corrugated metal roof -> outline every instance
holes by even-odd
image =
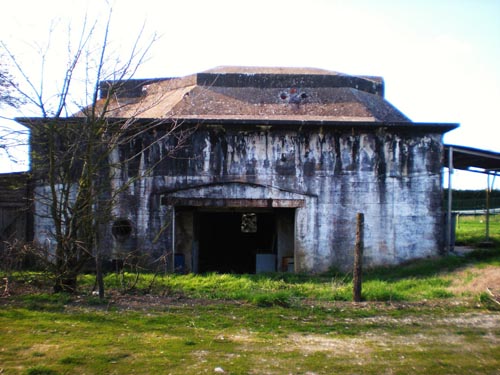
[[[500,173],[500,153],[463,146],[455,145],[445,145],[445,155],[444,166],[449,168],[450,158],[450,150],[452,153],[452,167],[456,169],[467,170],[472,170],[476,172],[480,172],[494,174]]]

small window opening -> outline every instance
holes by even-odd
[[[113,224],[112,229],[112,233],[114,237],[120,240],[123,240],[127,238],[131,235],[132,231],[132,226],[131,222],[127,219],[117,219]]]
[[[244,233],[256,233],[257,231],[257,215],[254,213],[244,213],[246,214],[242,214],[241,221],[241,232]]]

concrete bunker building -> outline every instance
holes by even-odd
[[[159,127],[143,132],[111,155],[115,166],[120,161],[113,184],[117,188],[149,169],[146,176],[137,179],[121,194],[113,211],[114,217],[101,237],[108,245],[110,258],[118,258],[129,251],[138,251],[155,259],[165,254],[171,267],[186,272],[224,272],[247,273],[271,271],[322,272],[332,267],[348,269],[352,266],[356,215],[359,211],[365,214],[364,263],[370,265],[396,264],[413,259],[437,255],[444,247],[444,225],[442,207],[442,185],[443,133],[456,128],[456,124],[414,123],[384,99],[384,83],[381,77],[350,76],[320,69],[221,67],[181,78],[129,81],[120,93],[109,112],[109,118],[127,119],[134,115],[141,124],[164,122],[166,128],[174,122],[194,131],[173,157],[165,157],[176,143],[175,139],[163,138]],[[49,237],[50,223],[43,215],[34,215],[35,239],[42,243]],[[106,88],[114,82],[101,82],[101,96],[106,97]],[[136,161],[125,162],[134,152],[141,155]],[[37,184],[35,194],[43,194],[44,185]],[[35,212],[44,209],[35,204]]]

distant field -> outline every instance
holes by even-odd
[[[486,241],[486,217],[483,215],[470,216],[458,215],[456,225],[456,242],[460,244],[477,244]],[[500,214],[490,215],[489,230],[489,235],[490,239],[500,245]]]

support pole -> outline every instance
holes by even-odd
[[[487,177],[486,200],[486,223],[485,238],[486,242],[490,242],[490,191],[491,193],[490,184],[490,175],[488,172]]]
[[[363,240],[364,234],[364,213],[358,213],[356,223],[356,238],[354,254],[353,284],[353,302],[361,302],[362,298],[362,260],[364,244]]]
[[[172,248],[171,261],[170,272],[175,273],[175,263],[176,243],[176,213],[175,206],[172,206],[172,217],[171,221],[172,225],[171,231],[172,229]]]
[[[446,232],[446,252],[449,252],[453,250],[452,239],[451,235],[452,231],[451,224],[452,226],[452,189],[453,191],[452,185],[453,163],[453,147],[449,146],[448,163],[448,202],[447,209]]]

